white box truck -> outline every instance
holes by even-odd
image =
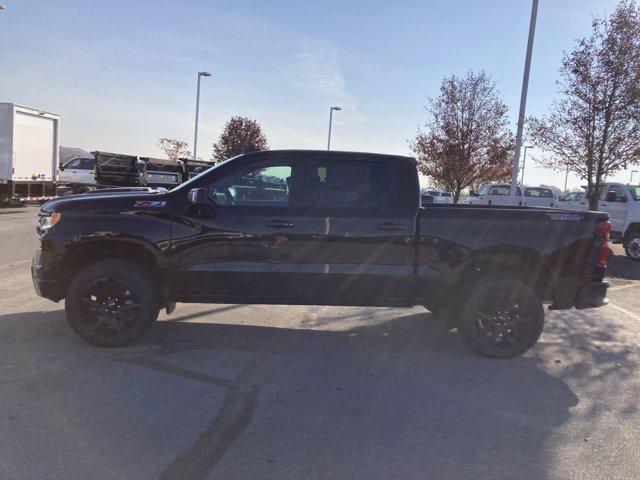
[[[55,195],[59,150],[59,115],[37,109],[9,103],[0,103],[0,204],[13,199],[26,200],[45,200]]]

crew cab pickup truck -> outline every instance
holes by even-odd
[[[611,237],[614,243],[623,243],[627,257],[636,262],[640,262],[640,185],[617,183],[604,183],[598,202],[598,210],[605,212],[609,215],[612,225]],[[587,210],[589,202],[585,192],[573,192],[563,198],[559,205],[574,209]]]
[[[545,302],[553,309],[598,307],[606,302],[607,282],[603,280],[607,264],[609,223],[607,214],[542,208],[436,205],[421,207],[417,168],[413,158],[373,154],[318,151],[266,151],[240,155],[215,166],[168,192],[126,190],[90,193],[57,199],[44,204],[40,212],[40,245],[32,261],[32,277],[38,294],[54,301],[64,300],[68,322],[80,337],[99,346],[123,346],[137,339],[156,319],[160,309],[174,310],[175,302],[344,305],[402,307],[423,305],[438,317],[457,326],[467,343],[481,355],[504,358],[521,354],[533,346],[543,329]]]

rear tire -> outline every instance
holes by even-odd
[[[158,317],[160,304],[157,286],[150,274],[134,264],[117,260],[107,260],[94,263],[82,270],[72,281],[66,296],[65,307],[68,322],[77,335],[87,342],[103,347],[119,347],[133,343],[143,335]]]
[[[529,286],[517,280],[504,277],[485,277],[478,280],[479,286],[471,291],[466,303],[461,309],[459,330],[467,344],[479,355],[491,358],[510,358],[518,356],[526,352],[536,343],[542,332],[544,324],[544,310],[541,300]]]
[[[625,252],[628,258],[636,262],[640,262],[640,233],[634,233],[625,238],[624,242],[624,246]]]

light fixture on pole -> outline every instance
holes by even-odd
[[[632,183],[633,175],[634,173],[638,173],[638,171],[634,171],[636,170],[632,171],[631,172],[629,183],[631,184]]]
[[[524,151],[521,176],[520,184],[523,185],[524,185],[523,179],[524,179],[525,168],[526,164],[526,160],[527,150],[533,148],[533,146],[524,146]]]
[[[334,110],[336,111],[340,111],[341,107],[336,106],[332,106],[331,108],[330,106],[330,115],[329,124],[328,137],[327,150],[330,150],[331,141],[332,123],[332,115]]]
[[[197,83],[196,111],[195,116],[195,129],[193,151],[193,161],[197,160],[197,155],[198,133],[199,111],[200,93],[200,89],[201,77],[210,77],[211,73],[204,71],[200,71],[202,72],[198,72]]]
[[[534,38],[539,0],[532,0],[532,6],[528,40],[526,53],[522,87],[519,114],[518,120],[514,160],[511,183],[510,194],[512,204],[516,205],[516,198],[517,178],[519,171],[519,161],[522,144],[523,131],[529,80]]]

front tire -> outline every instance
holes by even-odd
[[[510,358],[518,356],[526,352],[536,343],[542,332],[544,323],[544,310],[541,300],[529,286],[517,280],[503,277],[479,278],[479,287],[472,291],[461,311],[459,330],[467,344],[479,355],[491,358]]]
[[[625,252],[628,258],[636,262],[640,262],[640,233],[630,234],[624,241],[624,246]]]
[[[120,347],[133,343],[143,335],[158,317],[160,305],[157,287],[152,277],[137,265],[117,260],[95,262],[78,273],[71,283],[65,301],[65,308],[68,322],[77,335],[87,342],[103,347]]]

